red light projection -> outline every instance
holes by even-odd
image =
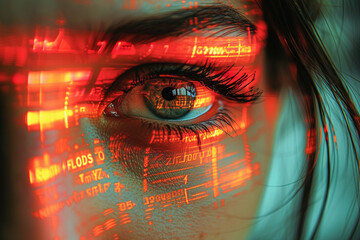
[[[33,212],[33,216],[41,220],[50,219],[57,217],[63,218],[70,209],[88,205],[93,201],[110,198],[115,194],[116,198],[107,203],[96,218],[90,218],[85,225],[89,229],[86,233],[79,231],[79,236],[83,239],[106,236],[110,234],[116,238],[116,229],[127,226],[132,230],[134,214],[143,214],[143,219],[151,229],[156,226],[159,212],[174,208],[203,204],[212,204],[214,208],[222,208],[226,206],[224,199],[228,193],[234,197],[241,195],[242,189],[247,187],[247,183],[261,173],[260,163],[252,163],[250,149],[245,146],[245,152],[242,157],[236,152],[228,152],[225,145],[220,143],[230,129],[222,129],[216,128],[198,135],[186,134],[180,138],[177,134],[171,135],[163,131],[153,130],[147,149],[113,147],[119,145],[118,141],[126,143],[128,136],[110,138],[110,142],[101,138],[95,138],[89,142],[85,134],[77,134],[83,138],[80,142],[73,142],[72,138],[64,136],[56,144],[57,153],[53,153],[54,157],[62,155],[62,161],[51,163],[49,153],[45,154],[42,159],[38,158],[34,159],[29,171],[30,184],[43,187],[34,189],[34,195],[38,196],[38,206]],[[60,126],[55,124],[61,123],[62,128],[66,129],[64,111],[67,111],[67,117],[73,117],[77,114],[80,121],[94,105],[79,106],[77,113],[73,110],[71,95],[67,95],[68,110],[29,111],[27,115],[27,123],[29,130],[36,131],[32,127],[39,125],[44,133]],[[125,178],[130,174],[137,174],[134,166],[138,164],[131,159],[130,151],[139,151],[135,155],[142,155],[141,191],[143,196],[139,199],[126,197],[132,185]],[[247,107],[242,107],[238,127],[233,127],[237,132],[238,136],[245,136],[245,131],[249,122],[247,118]],[[208,96],[200,93],[194,104],[194,109],[203,107],[216,100],[213,96]],[[180,152],[174,147],[170,150],[159,152],[159,148],[171,144],[175,146],[180,143],[188,147]],[[170,223],[174,222],[174,214],[165,221]],[[69,129],[79,128],[76,124],[69,125]],[[57,189],[69,189],[60,194]],[[197,146],[199,138],[201,139],[201,149]],[[43,83],[46,89],[46,83],[51,84],[51,80]],[[126,154],[130,154],[130,159],[125,158]],[[72,79],[80,74],[72,74]],[[70,183],[66,183],[65,179],[71,179]],[[50,183],[57,183],[52,188]],[[63,89],[69,92],[69,87]],[[109,156],[109,149],[113,152]],[[120,165],[113,165],[119,161]],[[45,134],[43,140],[46,144]],[[86,76],[83,81],[88,81]],[[167,189],[161,191],[156,189]],[[120,150],[124,152],[118,154]]]
[[[75,106],[71,109],[68,108],[69,104],[69,95],[75,91],[77,96],[82,97],[76,89],[79,87],[79,83],[83,84],[87,82],[91,73],[90,71],[55,71],[49,71],[29,72],[28,77],[28,86],[27,105],[31,108],[51,108],[53,109],[34,111],[28,111],[26,115],[26,123],[29,130],[43,130],[55,128],[63,123],[68,129],[69,125],[69,118],[75,117],[78,111],[77,107]],[[57,110],[53,108],[57,106]]]
[[[213,41],[205,41],[205,39],[198,40],[195,36],[194,45],[192,51],[191,58],[198,57],[198,56],[202,57],[217,58],[228,58],[247,57],[252,55],[254,51],[252,49],[251,41],[246,45],[243,44],[244,38],[233,39],[223,40],[225,39],[218,40],[214,39]]]
[[[29,87],[38,87],[36,86],[49,87],[58,86],[70,84],[76,84],[76,82],[86,82],[89,78],[91,72],[88,70],[80,70],[62,71],[56,70],[58,71],[46,71],[34,72],[30,72],[28,76],[28,83]]]
[[[174,200],[180,200],[184,195],[184,190],[182,189],[178,189],[180,190],[175,190],[173,191],[155,195],[150,196],[146,197],[143,198],[143,204],[153,206],[152,204],[156,203],[154,202],[159,202],[166,203],[166,201],[171,202]],[[156,209],[154,208],[148,208],[150,209],[146,212]],[[163,206],[169,206],[172,204],[167,204]],[[151,217],[146,217],[146,219],[149,219]]]
[[[201,92],[198,97],[196,99],[194,103],[193,109],[200,108],[207,106],[208,106],[212,103],[214,102],[214,98],[216,98],[212,95],[208,96],[201,96]]]
[[[84,154],[75,158],[70,158],[72,159],[67,160],[67,170],[72,172],[76,172],[93,166],[94,164],[94,160],[91,153],[87,154]]]
[[[102,224],[98,225],[97,226],[93,228],[92,232],[93,232],[92,236],[95,237],[96,237],[100,236],[103,232],[113,228],[117,225],[117,223],[115,219],[110,219],[108,220]]]
[[[33,45],[32,50],[35,52],[41,52],[39,51],[46,52],[51,52],[64,50],[66,49],[66,45],[69,45],[65,42],[64,41],[64,29],[60,28],[58,31],[58,33],[55,39],[52,41],[46,38],[43,40],[39,40],[38,36],[37,38],[36,36],[33,41]]]
[[[188,61],[210,59],[218,59],[223,62],[237,61],[243,64],[249,64],[253,61],[255,56],[259,53],[260,47],[257,43],[257,36],[252,36],[250,31],[247,36],[221,38],[213,37],[184,37],[180,40],[176,39],[168,39],[146,44],[139,44],[135,45],[129,42],[123,41],[118,41],[111,50],[111,59],[117,59],[126,56],[133,58],[142,58],[175,59],[180,57],[190,59]],[[96,44],[102,46],[97,50],[97,54],[102,53],[108,42],[101,41]]]
[[[42,130],[43,129],[51,129],[55,127],[56,127],[56,123],[60,122],[64,122],[66,118],[71,117],[74,115],[73,111],[71,110],[65,110],[61,109],[61,110],[38,111],[30,111],[27,113],[26,120],[27,126],[31,129],[34,127],[41,125]]]
[[[255,73],[258,69],[254,61],[261,48],[256,35],[248,31],[239,36],[201,36],[208,29],[195,29],[202,19],[192,18],[190,24],[195,30],[190,35],[139,43],[117,39],[110,44],[110,39],[94,37],[94,33],[63,28],[37,28],[34,36],[28,37],[25,58],[18,62],[27,69],[11,77],[12,84],[16,84],[23,113],[23,122],[28,131],[29,142],[33,144],[32,154],[28,161],[29,182],[33,193],[33,207],[31,211],[35,221],[43,223],[48,232],[48,239],[136,239],[140,223],[145,232],[154,232],[159,225],[166,221],[166,229],[179,228],[192,228],[197,224],[207,223],[206,216],[211,216],[215,209],[232,209],[231,202],[241,200],[240,196],[250,193],[263,171],[263,163],[258,160],[248,137],[250,128],[256,123],[250,112],[252,105],[245,96],[240,102],[229,98],[229,85],[237,79],[221,82],[221,78],[242,71],[245,77],[243,88],[233,94],[250,92],[250,87],[256,87]],[[111,118],[106,115],[104,108],[115,101],[121,102],[137,83],[142,97],[156,90],[161,92],[143,106],[155,105],[153,110],[162,109],[166,111],[187,110],[180,114],[169,117],[168,111],[156,119],[147,116],[136,116],[124,114],[125,107],[120,104]],[[155,70],[151,68],[136,72],[130,78],[125,74],[135,68],[149,63],[161,65]],[[186,66],[181,72],[165,70],[168,62]],[[185,8],[198,8],[198,1],[178,1]],[[216,74],[220,75],[218,83],[213,85],[198,80],[207,78],[210,83]],[[214,66],[213,76],[205,75],[210,68],[203,67],[205,61]],[[125,1],[126,8],[136,9],[138,1]],[[186,118],[191,111],[198,111],[198,116]],[[220,70],[235,65],[232,69],[222,75]],[[191,66],[207,69],[190,72]],[[9,59],[1,57],[1,62],[11,63]],[[0,74],[0,82],[9,76]],[[185,116],[184,122],[178,116]],[[112,86],[116,90],[108,92]],[[204,209],[203,214],[197,209]],[[164,1],[168,5],[175,4]]]
[[[109,178],[109,176],[102,168],[99,168],[86,172],[78,174],[76,178],[75,176],[75,182],[78,184],[89,184],[89,183],[101,180],[105,178]]]
[[[44,184],[48,183],[56,177],[60,175],[61,174],[63,170],[61,165],[56,163],[51,163],[50,159],[50,155],[47,153],[43,153],[45,154],[41,157],[37,157],[33,159],[30,160],[31,165],[29,168],[29,179],[31,184]]]
[[[120,41],[116,43],[111,53],[112,58],[116,58],[117,56],[126,55],[135,55],[136,53],[136,51],[134,45],[131,43],[123,41]],[[98,54],[103,46],[102,44],[98,52]]]
[[[60,202],[58,203],[56,203],[48,205],[45,207],[33,212],[33,216],[37,218],[42,219],[48,218],[53,216],[57,213],[64,208],[65,204],[66,203]]]
[[[195,143],[198,141],[198,137],[195,135],[183,136],[182,140],[177,134],[169,135],[162,131],[155,131],[154,129],[152,136],[150,140],[150,144],[159,143],[177,143],[181,142],[188,143]],[[204,141],[205,140],[218,137],[224,134],[224,131],[220,129],[215,129],[206,133],[200,133],[199,136],[200,140]]]

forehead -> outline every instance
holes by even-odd
[[[10,1],[0,1],[0,20],[3,25],[21,25],[31,27],[36,25],[55,26],[60,23],[64,23],[66,27],[83,28],[98,28],[101,23],[103,28],[122,21],[127,21],[164,14],[174,11],[192,9],[203,6],[213,6],[220,4],[231,6],[241,13],[248,17],[251,21],[256,22],[261,14],[257,5],[253,0],[200,0],[196,1],[174,0],[29,0],[25,1],[21,0],[14,0]]]

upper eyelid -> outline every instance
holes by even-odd
[[[148,75],[151,69],[152,73],[157,72],[162,75],[166,74],[164,69],[167,67],[171,67],[171,70],[167,70],[170,75],[175,75],[173,71],[187,66],[190,67],[202,67],[197,65],[187,65],[182,63],[174,62],[176,63],[168,62],[165,63],[161,62],[153,62],[151,63],[140,64],[128,69],[119,75],[106,91],[104,97],[105,98],[109,96],[113,92],[119,91],[125,84],[124,81],[129,78],[128,84],[135,85],[133,84],[137,82],[146,80],[145,75],[150,80],[153,76]]]

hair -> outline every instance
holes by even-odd
[[[279,76],[283,68],[287,68],[291,65],[296,66],[296,80],[290,84],[298,93],[304,114],[307,134],[307,142],[305,151],[308,162],[305,177],[296,193],[301,199],[297,219],[297,229],[293,230],[294,237],[300,239],[306,238],[314,239],[322,236],[319,232],[326,211],[333,211],[328,205],[331,188],[335,180],[333,173],[340,162],[347,160],[346,164],[350,165],[354,171],[347,174],[354,176],[354,181],[345,186],[356,193],[355,203],[348,207],[348,211],[354,210],[356,216],[348,230],[338,229],[331,231],[342,231],[344,237],[353,238],[360,235],[359,222],[360,215],[359,210],[359,150],[360,122],[359,113],[353,101],[348,88],[328,53],[315,26],[315,19],[321,15],[321,2],[311,0],[293,0],[289,1],[277,0],[257,0],[258,4],[262,10],[264,18],[268,28],[268,35],[265,50],[266,68],[268,85],[271,90],[277,92],[284,83]],[[313,193],[317,183],[314,174],[317,168],[324,174],[326,184],[317,218],[311,232],[306,228],[309,224],[309,210]],[[339,129],[339,125],[334,127],[334,118],[333,109],[337,109],[340,113],[342,134],[346,135],[349,141],[347,148],[348,154],[346,159],[339,159],[335,136],[335,129]],[[320,145],[325,148],[327,154],[319,155],[326,158],[326,165],[317,163],[320,150]],[[326,98],[330,98],[336,108],[329,108]],[[320,137],[322,129],[324,138]],[[325,144],[320,141],[325,138]]]

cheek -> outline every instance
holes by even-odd
[[[258,114],[251,116],[248,107],[238,108],[234,106],[233,112],[235,116],[236,125],[233,126],[233,131],[229,130],[230,137],[223,132],[214,132],[202,137],[201,149],[193,139],[184,137],[188,142],[179,148],[179,142],[168,142],[173,147],[162,147],[158,144],[154,148],[150,145],[145,146],[142,141],[128,141],[130,135],[124,136],[122,131],[110,135],[105,134],[88,121],[84,120],[81,124],[86,137],[86,142],[93,142],[98,139],[97,143],[92,146],[96,151],[104,152],[105,161],[90,170],[101,169],[109,176],[98,181],[86,182],[81,186],[75,186],[75,191],[81,193],[83,186],[87,186],[85,192],[91,187],[107,184],[110,186],[107,192],[100,192],[100,188],[94,190],[96,196],[86,197],[73,207],[84,227],[81,233],[89,236],[98,224],[113,219],[119,219],[113,229],[104,230],[103,236],[111,236],[120,230],[130,237],[147,235],[168,237],[173,235],[180,236],[200,235],[208,231],[219,233],[231,231],[244,236],[248,230],[239,232],[240,226],[246,226],[250,225],[255,214],[262,189],[261,187],[267,170],[267,160],[261,152],[267,145],[264,133],[265,124],[261,122]],[[84,221],[94,215],[99,217],[93,221]],[[138,129],[134,128],[133,134],[139,134]]]
[[[265,111],[267,104],[265,100],[263,103],[250,106],[229,106],[235,121],[233,128],[228,130],[230,136],[221,131],[214,131],[201,136],[202,140],[201,149],[192,136],[185,136],[182,144],[177,140],[168,139],[167,145],[159,142],[154,146],[130,138],[137,134],[136,139],[146,138],[151,132],[141,134],[141,128],[133,122],[117,125],[118,129],[111,128],[105,131],[91,120],[85,118],[80,120],[80,127],[67,134],[67,145],[64,149],[70,153],[63,163],[64,172],[58,180],[57,191],[63,201],[56,209],[58,202],[52,202],[40,213],[47,217],[43,220],[50,225],[51,219],[56,220],[57,228],[61,230],[61,236],[68,236],[114,238],[120,233],[122,237],[138,239],[142,239],[146,236],[168,238],[175,236],[190,237],[211,236],[205,234],[210,232],[219,237],[231,232],[230,238],[246,236],[256,212],[268,166],[268,158],[271,154],[266,150],[271,146],[268,116]],[[47,187],[52,188],[50,183]]]

